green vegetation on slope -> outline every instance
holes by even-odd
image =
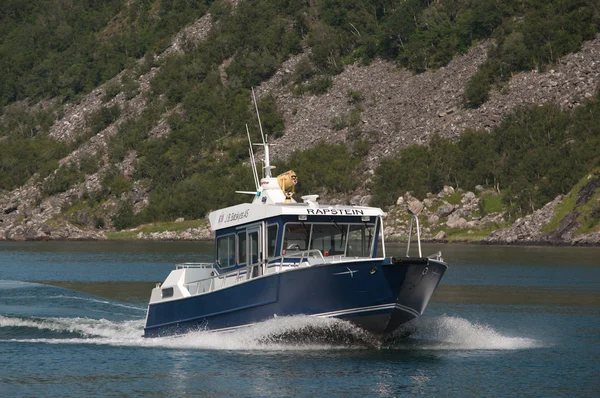
[[[559,229],[563,220],[570,214],[579,225],[575,235],[592,232],[600,226],[600,168],[596,168],[590,172],[585,174],[577,184],[572,189],[560,204],[555,208],[555,215],[551,221],[544,227],[544,232],[551,233]]]
[[[310,47],[310,62],[301,63],[291,75],[297,94],[327,92],[333,74],[339,73],[345,64],[382,57],[418,72],[442,66],[480,40],[493,37],[497,44],[467,89],[466,104],[476,106],[483,102],[490,86],[523,69],[538,68],[576,49],[598,31],[599,10],[595,0],[447,0],[433,1],[411,0],[318,0],[307,2],[284,0],[243,0],[234,9],[230,1],[155,1],[127,0],[96,1],[44,0],[33,3],[11,0],[0,3],[0,106],[4,106],[0,132],[0,189],[15,189],[37,172],[46,177],[75,146],[55,142],[46,137],[52,121],[60,116],[61,104],[78,98],[128,67],[132,73],[143,72],[158,62],[152,57],[166,48],[175,33],[209,11],[214,25],[202,43],[184,42],[184,54],[164,59],[147,95],[148,107],[139,118],[125,123],[109,143],[108,155],[113,165],[135,150],[138,159],[134,179],[141,180],[151,194],[149,208],[134,216],[131,202],[124,200],[114,221],[121,229],[143,222],[201,217],[210,209],[236,203],[245,198],[230,193],[236,189],[248,189],[249,173],[244,127],[249,124],[254,141],[259,137],[250,100],[250,88],[268,79],[290,56]],[[386,160],[374,186],[375,200],[380,204],[392,204],[398,190],[433,191],[445,184],[460,186],[494,184],[502,189],[508,201],[523,211],[570,187],[574,179],[597,161],[596,154],[574,155],[579,151],[592,152],[597,139],[593,124],[597,115],[590,116],[591,134],[576,127],[576,117],[545,106],[538,110],[522,110],[492,134],[492,140],[480,133],[469,132],[455,144],[438,138],[428,147],[406,149],[399,159]],[[295,154],[289,167],[306,176],[298,189],[305,193],[327,189],[341,194],[353,190],[359,178],[358,159],[368,147],[367,140],[357,140],[352,150],[322,145],[304,154]],[[72,166],[56,174],[44,187],[46,194],[62,192],[98,164]],[[260,105],[266,133],[273,138],[283,134],[283,119],[272,98],[262,97]],[[113,106],[90,116],[88,138],[113,122],[121,111]],[[50,110],[22,113],[4,105],[25,99],[35,101],[50,98],[58,100]],[[131,185],[111,172],[103,181],[103,197],[120,197]],[[120,85],[109,86],[102,101],[106,102],[124,88],[129,98],[139,91],[132,76],[125,76]],[[150,140],[147,135],[165,113],[169,115],[170,135]],[[352,126],[362,110],[358,104],[349,117],[337,119],[337,127]],[[530,132],[524,141],[522,131]]]
[[[492,35],[495,40],[494,46],[489,51],[488,58],[469,82],[465,91],[465,99],[468,106],[477,107],[487,101],[490,88],[494,83],[506,82],[516,72],[535,69],[541,70],[547,65],[558,61],[563,55],[580,50],[584,40],[591,40],[600,28],[600,8],[597,0],[558,0],[550,1],[532,0],[521,2],[504,2],[504,7],[510,8],[520,4],[522,5],[513,9],[520,12],[510,13],[512,18],[505,18]]]
[[[359,172],[360,158],[351,152],[347,146],[343,144],[334,145],[320,142],[313,148],[302,152],[296,151],[283,163],[276,162],[278,173],[282,173],[290,169],[294,170],[299,176],[296,198],[308,194],[321,194],[325,190],[335,194],[342,194],[350,192],[357,188],[362,177]]]
[[[33,1],[7,0],[0,3],[0,106],[26,98],[37,99],[49,97],[60,97],[65,100],[72,99],[97,87],[149,52],[161,52],[178,31],[206,11],[206,2],[175,0],[168,1],[116,0],[95,1],[91,0],[45,0]]]
[[[429,192],[438,192],[445,184],[472,190],[477,185],[492,187],[504,195],[504,200],[514,214],[523,214],[540,207],[558,195],[567,193],[584,174],[600,164],[600,92],[597,98],[571,112],[563,111],[553,105],[535,106],[521,109],[505,119],[501,125],[490,133],[484,132],[467,131],[455,141],[438,138],[433,138],[428,146],[411,146],[401,151],[394,157],[382,161],[375,174],[373,188],[374,204],[384,206],[392,203],[406,191],[412,191],[416,196],[423,197]],[[486,205],[497,207],[497,203]]]
[[[196,52],[192,63],[201,67],[193,77],[203,79],[208,77],[201,65],[236,56],[227,70],[237,77],[236,83],[246,87],[258,84],[273,73],[279,63],[291,53],[300,51],[302,39],[311,49],[311,60],[316,70],[304,64],[300,81],[315,74],[337,74],[345,63],[361,60],[367,62],[378,56],[393,60],[417,72],[446,65],[456,54],[464,53],[475,41],[493,37],[497,42],[486,63],[471,83],[467,96],[470,104],[476,106],[481,103],[491,83],[506,79],[513,72],[539,67],[557,60],[564,54],[579,50],[583,41],[593,38],[599,27],[600,11],[596,0],[448,0],[319,0],[308,2],[281,0],[246,0],[239,2],[234,14],[228,1],[168,1],[116,0],[98,1],[45,0],[30,2],[7,0],[0,4],[0,106],[27,98],[34,99],[53,97],[69,100],[88,92],[145,56],[158,53],[166,48],[175,33],[209,10],[217,24],[202,52]],[[167,80],[175,84],[182,72],[173,70]],[[183,92],[174,88],[172,94],[182,96]]]

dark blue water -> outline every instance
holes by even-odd
[[[150,282],[162,281],[176,262],[210,260],[211,245],[195,243],[1,243],[0,254],[0,396],[70,397],[91,396],[258,396],[387,397],[417,395],[448,396],[600,396],[600,248],[550,248],[463,246],[426,246],[426,253],[441,250],[451,266],[425,315],[407,327],[412,331],[410,339],[393,339],[382,344],[342,321],[301,317],[279,318],[228,335],[202,332],[175,338],[145,339],[141,337]],[[388,254],[402,254],[401,246],[388,246]]]

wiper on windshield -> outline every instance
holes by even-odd
[[[329,218],[330,220],[342,235],[342,236],[344,235],[344,231],[336,221],[330,216]]]

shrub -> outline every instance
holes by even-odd
[[[102,188],[106,196],[107,195],[113,195],[118,198],[124,193],[129,192],[132,186],[132,182],[126,178],[122,175],[114,172],[109,172],[101,181]]]
[[[88,116],[87,122],[92,134],[95,135],[100,132],[106,128],[115,121],[117,120],[121,113],[120,106],[116,104],[110,107],[101,107],[98,111],[94,112]]]
[[[55,174],[47,178],[42,187],[42,192],[47,196],[49,196],[66,191],[76,184],[83,182],[85,175],[81,172],[78,169],[75,165],[61,166],[55,173]]]
[[[306,91],[314,95],[318,95],[325,94],[329,89],[332,85],[332,81],[331,76],[318,76],[311,80],[306,86]]]
[[[468,82],[465,88],[464,97],[465,105],[470,108],[477,108],[487,101],[489,98],[490,82],[490,78],[486,72],[480,69]]]
[[[138,95],[140,86],[139,82],[137,81],[129,75],[125,74],[121,79],[122,87],[126,99],[129,100],[133,98]]]
[[[302,58],[297,64],[292,76],[293,81],[296,85],[301,84],[311,78],[315,73],[315,71],[312,66],[308,58]]]
[[[364,100],[364,96],[360,90],[348,90],[347,93],[349,103],[353,104],[357,105],[356,104],[360,103]]]
[[[299,196],[306,194],[322,193],[326,189],[338,193],[348,193],[357,188],[359,182],[358,173],[358,167],[360,160],[352,154],[347,146],[342,144],[336,145],[320,142],[313,148],[302,152],[296,151],[291,154],[287,162],[278,165],[278,170],[285,170],[292,169],[297,173],[299,180],[297,190]]]
[[[108,102],[115,97],[121,92],[121,85],[118,81],[114,80],[107,83],[106,82],[105,88],[105,92],[103,96],[102,97],[102,102],[105,102],[104,103]]]
[[[112,221],[114,226],[117,230],[121,230],[131,228],[137,225],[136,217],[134,213],[134,209],[132,204],[128,202],[121,202],[119,206],[116,214],[112,217]]]
[[[259,111],[264,133],[269,135],[272,139],[283,137],[285,126],[282,112],[278,108],[276,100],[272,95],[269,94],[262,97],[258,102]]]

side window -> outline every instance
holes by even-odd
[[[230,267],[235,265],[235,235],[229,235],[218,238],[217,243],[217,261],[220,267],[223,268]]]
[[[268,251],[267,255],[270,259],[271,258],[275,256],[275,252],[277,239],[278,226],[279,225],[275,224],[273,225],[269,225],[267,228],[267,251]]]
[[[246,237],[246,232],[245,230],[241,232],[238,232],[238,264],[245,264],[247,260],[246,258],[247,254]]]

